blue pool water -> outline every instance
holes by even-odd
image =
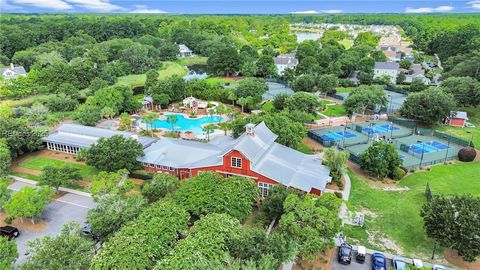
[[[222,117],[217,115],[218,116],[207,116],[195,118],[188,118],[181,114],[177,114],[177,121],[174,125],[176,131],[191,131],[199,134],[203,133],[202,126],[208,124],[217,124],[222,121]],[[152,126],[155,129],[163,129],[172,130],[172,124],[167,122],[166,118],[161,120],[157,119]]]

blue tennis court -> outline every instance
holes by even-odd
[[[392,125],[386,124],[382,124],[384,125],[377,125],[370,127],[363,127],[362,130],[363,133],[372,134],[386,133],[388,132],[400,130],[400,128]]]
[[[341,140],[345,137],[347,139],[354,138],[358,136],[348,131],[338,131],[336,132],[331,132],[323,134],[321,137],[324,141],[337,141]]]
[[[410,146],[409,150],[415,153],[416,154],[422,154],[422,151],[424,154],[428,153],[432,153],[437,152],[448,149],[449,148],[446,144],[436,141],[432,141],[428,142],[418,143]]]

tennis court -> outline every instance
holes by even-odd
[[[387,132],[400,130],[401,129],[392,125],[379,125],[381,126],[363,127],[361,132],[369,134],[388,133]]]
[[[321,136],[322,137],[324,141],[330,141],[328,140],[338,141],[342,140],[345,136],[346,140],[348,138],[354,138],[358,136],[348,131],[336,131],[338,132],[327,133]]]
[[[359,144],[367,142],[367,137],[363,134],[355,131],[351,129],[351,125],[348,125],[348,127],[344,127],[340,126],[320,128],[311,130],[308,131],[308,136],[314,140],[319,142],[323,145],[327,147],[332,146],[336,144],[346,145],[344,146]]]
[[[412,145],[410,145],[410,149],[408,149],[416,154],[417,154],[437,152],[448,149],[450,147],[449,146],[440,142],[436,141],[430,141],[428,142],[423,142]]]
[[[360,132],[369,136],[381,137],[384,136],[388,138],[395,138],[404,137],[413,134],[412,129],[397,125],[391,122],[383,121],[366,121],[366,122],[355,124],[355,131]]]

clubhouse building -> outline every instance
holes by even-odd
[[[110,137],[114,135],[121,135],[138,139],[144,146],[144,156],[138,158],[145,170],[160,173],[167,173],[178,176],[182,180],[206,171],[214,171],[226,177],[237,176],[244,176],[252,179],[257,183],[261,196],[266,196],[270,187],[279,184],[313,194],[320,195],[325,191],[327,183],[331,182],[330,171],[318,156],[304,154],[275,142],[278,136],[273,133],[263,122],[257,125],[247,124],[245,133],[236,139],[226,136],[217,136],[208,143],[168,138],[155,139],[133,135],[129,132],[123,132],[83,126],[66,124],[61,126],[52,134],[43,139],[49,150],[65,152],[74,154],[81,148],[87,148],[94,143],[101,137]]]

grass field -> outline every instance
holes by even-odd
[[[297,146],[296,150],[305,154],[313,154],[314,152],[309,146],[302,142]]]
[[[41,171],[43,167],[47,165],[58,166],[68,165],[79,169],[79,172],[83,179],[81,180],[90,181],[92,177],[98,173],[97,169],[93,167],[81,164],[63,161],[57,159],[53,159],[44,157],[30,157],[20,162],[19,166],[29,169],[37,170]],[[31,179],[34,180],[36,179]]]
[[[334,117],[343,116],[347,115],[347,111],[345,106],[343,105],[330,105],[332,106],[327,106],[327,109],[322,113],[325,115],[329,117],[331,116]]]
[[[469,119],[468,121],[475,125],[475,128],[470,128],[466,127],[464,128],[447,126],[443,125],[436,128],[438,131],[446,133],[463,139],[469,141],[471,140],[473,134],[473,141],[475,148],[480,149],[480,109],[476,108],[462,108],[464,109],[459,109],[467,112]]]
[[[223,85],[227,83],[228,83],[231,85],[238,85],[239,80],[230,79],[222,77],[209,77],[205,79],[208,83],[212,84],[216,84]]]
[[[37,101],[39,101],[45,98],[48,95],[44,95],[42,94],[40,95],[34,95],[30,96],[20,99],[8,99],[0,100],[0,106],[7,106],[12,108],[15,107],[26,107],[31,105]]]
[[[177,60],[178,63],[185,66],[194,65],[206,65],[207,63],[208,57],[194,56],[192,57],[184,57]]]
[[[380,188],[376,188],[367,180],[351,172],[349,173],[352,183],[352,188],[348,207],[357,211],[364,209],[373,213],[366,217],[365,228],[346,226],[345,234],[349,238],[358,239],[363,244],[371,248],[378,248],[384,250],[376,243],[368,243],[368,233],[380,235],[384,239],[390,239],[403,250],[404,255],[410,256],[415,255],[427,259],[433,249],[433,243],[426,235],[423,228],[423,221],[419,214],[421,208],[425,201],[424,191],[427,181],[433,194],[448,194],[448,195],[469,193],[475,196],[480,196],[480,181],[476,180],[480,174],[480,162],[474,163],[460,163],[452,165],[441,165],[432,167],[430,171],[415,173],[405,178],[399,183],[399,187],[407,187],[409,191],[384,191]]]
[[[270,101],[268,101],[263,104],[261,109],[263,110],[261,111],[267,112],[271,112],[273,109],[273,103]]]
[[[349,93],[355,89],[355,87],[337,87],[336,90],[337,93]]]
[[[183,76],[187,74],[187,68],[179,63],[173,62],[164,62],[163,68],[159,70],[159,81],[173,75]],[[144,74],[135,74],[119,77],[117,84],[120,85],[125,85],[131,88],[141,87],[145,85],[146,75]]]
[[[349,39],[345,39],[338,41],[338,43],[344,46],[347,50],[351,48],[353,46],[354,42],[353,40]]]

